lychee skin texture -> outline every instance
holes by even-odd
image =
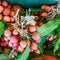
[[[40,14],[42,15],[40,16],[45,17],[49,15],[45,12],[44,12]]]
[[[48,12],[50,11],[52,7],[45,5],[44,4],[41,8]]]
[[[16,28],[13,32],[13,35],[18,35],[19,33],[17,29]]]
[[[8,16],[4,16],[3,19],[4,21],[10,23],[10,17]]]
[[[0,0],[0,6],[2,2]]]
[[[1,39],[2,42],[5,42],[5,40],[3,36]]]
[[[15,16],[15,11],[11,11],[10,14],[10,16],[13,16],[11,17]]]
[[[4,40],[7,42],[10,40],[6,37],[4,37]]]
[[[35,40],[35,42],[39,43],[40,42],[40,38],[39,40]]]
[[[9,4],[5,1],[3,1],[2,4],[2,6],[7,7],[8,5]]]
[[[13,9],[15,10],[13,11],[18,11],[16,10],[20,9],[20,6],[16,5],[15,5]]]
[[[8,6],[9,10],[11,7],[10,3]]]
[[[45,9],[45,11],[49,12],[50,11],[52,7],[48,6],[46,6]]]
[[[3,16],[4,15],[0,14],[0,20],[2,20]]]
[[[45,9],[46,5],[44,5],[40,7],[43,9]]]
[[[13,43],[9,42],[9,47],[16,49],[18,45],[18,43]]]
[[[11,35],[11,31],[8,29],[4,31],[4,36],[10,36]]]
[[[39,49],[35,50],[36,55],[37,54],[40,54],[41,53]]]
[[[35,25],[30,25],[29,28],[29,32],[35,32],[37,29]]]
[[[12,45],[9,41],[9,45],[8,43],[9,47],[12,47]]]
[[[10,42],[14,44],[19,42],[17,41],[19,40],[17,36],[13,36],[10,38]]]
[[[37,44],[34,42],[32,42],[31,45],[30,49],[31,48],[33,50],[37,50],[38,48]]]
[[[23,48],[26,48],[27,44],[28,43],[24,40],[20,42],[20,46]]]
[[[14,23],[15,21],[14,17],[11,17],[10,20],[11,23]]]
[[[2,13],[4,9],[4,7],[2,6],[0,6],[0,13]]]
[[[7,15],[6,16],[10,15],[10,9],[9,8],[5,8],[3,12],[3,15]]]
[[[30,49],[30,52],[34,52],[34,50]]]
[[[36,41],[36,42],[40,42],[40,35],[36,32],[35,31],[32,35],[32,39]]]
[[[14,46],[12,47],[17,47],[18,45],[18,43],[16,43],[12,45]]]
[[[18,52],[22,52],[21,53],[25,50],[20,46],[18,46]]]

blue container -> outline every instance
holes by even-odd
[[[58,2],[58,0],[6,0],[10,3],[13,4],[17,4],[23,6],[21,7],[27,8],[38,7],[45,4],[46,5],[51,5],[59,3]]]

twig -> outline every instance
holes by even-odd
[[[19,13],[20,9],[18,9],[15,16],[14,15],[16,25],[19,26],[20,26],[19,19]]]
[[[58,11],[58,9],[56,9],[52,8],[50,12],[49,12],[47,17],[47,21],[52,20],[56,15]]]
[[[10,52],[9,58],[14,58],[14,49],[12,49],[11,54]]]
[[[17,17],[20,10],[21,9],[18,9],[15,16],[13,17],[16,18]]]

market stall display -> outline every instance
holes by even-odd
[[[5,60],[3,59],[8,60],[49,60],[47,59],[54,60],[58,60],[60,56],[60,47],[59,49],[60,43],[60,5],[59,1],[58,4],[57,2],[57,0],[53,3],[49,2],[54,5],[52,5],[48,4],[48,6],[46,1],[46,5],[44,5],[45,3],[38,6],[40,7],[30,8],[29,7],[31,6],[29,5],[28,7],[21,5],[24,7],[29,9],[25,9],[23,8],[19,5],[14,5],[14,4],[12,5],[6,1],[0,1],[0,60]],[[56,5],[55,3],[57,3]],[[11,1],[12,3],[12,0]]]

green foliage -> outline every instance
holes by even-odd
[[[46,35],[50,33],[56,29],[60,23],[59,19],[55,20],[56,21],[53,20],[48,22],[42,26],[37,30],[37,33],[40,34],[41,37]]]
[[[0,24],[0,38],[4,32],[4,25],[1,21]]]
[[[9,27],[7,26],[9,26],[11,25],[5,22],[1,21],[0,22],[0,38],[3,34],[5,29]]]
[[[30,14],[33,14],[35,12],[42,12],[44,11],[40,8],[36,9],[38,8],[31,8],[31,10]],[[25,16],[26,15],[26,11],[23,11],[21,15]]]
[[[30,54],[29,58],[39,58],[43,56],[42,54],[30,53]],[[29,60],[30,59],[28,59],[28,60]]]
[[[58,34],[58,36],[56,40],[54,42],[54,53],[59,49],[60,43],[60,25],[59,25],[56,30]]]
[[[11,26],[11,24],[3,21],[0,21],[1,22],[4,24],[4,29],[6,29]]]
[[[44,50],[43,45],[42,45],[39,43],[38,42],[38,47],[42,54],[43,54]]]
[[[59,36],[60,36],[60,25],[59,25],[56,30]]]
[[[25,50],[22,54],[19,54],[15,60],[27,60],[28,56],[29,56],[30,50],[29,46],[28,44]]]
[[[41,24],[39,23],[46,19],[45,17],[44,17],[40,19],[36,24],[37,25]]]
[[[44,52],[45,55],[50,55],[54,56],[53,51],[53,49],[45,49]]]
[[[44,49],[43,45],[44,45],[46,41],[45,38],[46,40],[46,38],[54,35],[55,33],[53,30],[52,32],[45,36],[41,37],[40,38],[41,42],[40,40],[40,43],[37,43],[40,50],[43,55]]]
[[[60,58],[59,56],[57,60],[60,60]]]
[[[47,37],[45,35],[44,37],[40,37],[40,41],[41,40],[39,44],[42,45],[46,42],[45,38]]]
[[[56,31],[55,30],[50,33],[45,36],[49,37],[54,36]]]
[[[54,54],[59,48],[60,42],[60,38],[59,40],[58,38],[54,45]]]
[[[0,60],[8,60],[9,58],[8,59],[8,54],[0,54]]]
[[[43,12],[44,10],[40,8],[36,9],[38,8],[31,8],[31,13],[38,12]]]
[[[40,50],[42,53],[44,52],[43,44],[45,43],[46,40],[45,39],[46,39],[46,37],[50,37],[50,36],[53,36],[55,34],[55,29],[57,28],[58,33],[60,34],[60,28],[59,27],[60,27],[59,24],[60,24],[60,21],[59,20],[60,20],[60,16],[57,16],[55,19],[55,20],[48,21],[47,23],[42,26],[37,31],[38,34],[40,34],[41,37],[41,42],[40,43],[38,43],[38,46]],[[60,44],[59,42],[60,41],[60,39],[57,40],[54,45],[54,52],[56,52],[58,50]],[[59,27],[58,26],[59,26]],[[58,27],[58,28],[57,27]],[[59,29],[58,28],[59,28]]]

